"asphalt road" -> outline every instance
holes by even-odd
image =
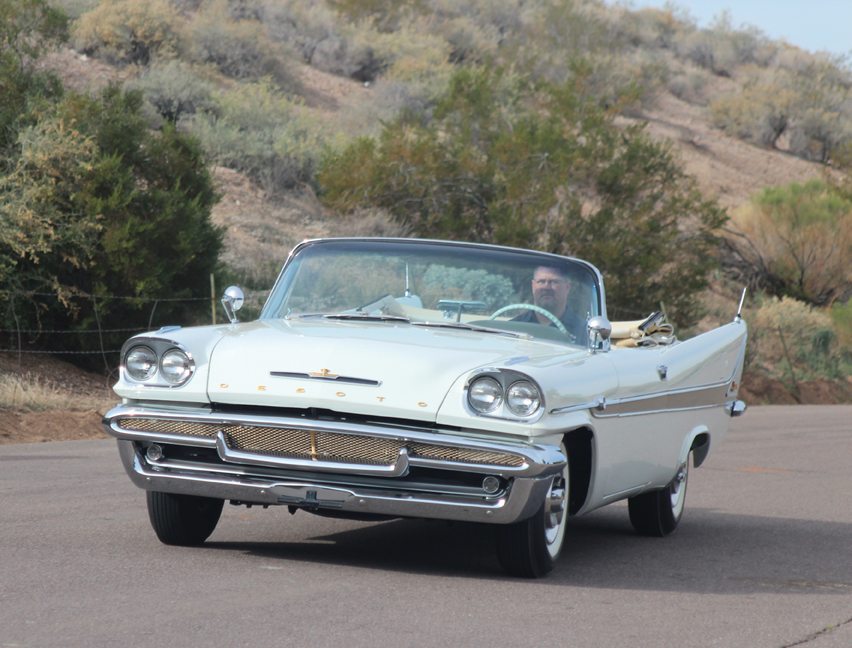
[[[624,504],[616,504],[573,521],[567,549],[552,575],[541,581],[516,580],[500,573],[489,528],[418,521],[363,523],[322,518],[301,512],[291,517],[285,509],[238,508],[227,506],[217,530],[202,549],[169,548],[158,543],[148,524],[143,492],[129,484],[111,440],[0,446],[0,646],[253,646],[598,646],[851,647],[852,636],[852,407],[846,406],[754,407],[734,423],[727,439],[690,478],[686,514],[676,534],[661,540],[633,535]]]

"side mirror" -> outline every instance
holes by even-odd
[[[238,322],[236,312],[244,305],[244,293],[240,287],[233,285],[225,289],[221,302],[229,321],[233,324]]]
[[[612,326],[609,320],[602,316],[596,316],[589,319],[587,325],[589,333],[589,349],[593,353],[599,350],[608,352],[610,345],[609,339],[612,332]]]

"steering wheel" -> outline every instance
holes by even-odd
[[[545,308],[533,304],[523,303],[517,303],[508,305],[500,308],[489,316],[489,320],[495,319],[500,315],[513,310],[530,310],[545,317],[550,320],[559,331],[567,335],[568,332],[563,323],[553,314]]]

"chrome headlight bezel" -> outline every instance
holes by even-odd
[[[543,415],[545,408],[543,391],[536,382],[529,376],[513,370],[498,368],[489,368],[476,371],[468,378],[464,390],[464,401],[466,410],[474,416],[492,418],[529,423],[534,422]],[[499,385],[499,395],[495,393],[495,397],[489,407],[476,408],[475,388],[481,385]],[[510,407],[508,400],[511,389],[517,385],[523,387],[527,386],[531,402],[528,407],[522,409]]]
[[[136,382],[146,382],[152,380],[157,374],[159,367],[159,357],[155,351],[147,344],[135,344],[127,350],[123,357],[122,363],[126,370],[127,375]],[[143,354],[147,356],[147,368],[140,371],[140,367],[137,366],[139,359],[133,357],[139,354]]]
[[[503,405],[504,395],[505,391],[503,385],[494,377],[490,375],[481,375],[471,381],[468,386],[467,393],[467,402],[474,411],[479,414],[490,414],[494,412]]]
[[[143,387],[162,388],[179,388],[187,384],[195,373],[196,367],[195,361],[192,355],[184,346],[177,342],[165,339],[148,337],[139,337],[128,340],[122,349],[120,370],[123,378],[127,383]],[[132,353],[140,349],[147,349],[155,360],[154,369],[148,376],[134,375],[133,371],[128,365]],[[171,363],[176,357],[183,368],[177,376],[171,371],[172,367]]]
[[[159,360],[159,364],[160,374],[164,380],[172,386],[177,387],[186,383],[191,377],[194,371],[194,363],[188,353],[177,347],[173,347],[163,353]],[[179,368],[180,370],[177,374],[173,373],[174,368]]]
[[[522,379],[514,382],[506,389],[506,406],[512,413],[520,417],[525,418],[531,416],[537,412],[541,406],[542,395],[540,389],[531,381]]]

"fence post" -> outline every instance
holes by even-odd
[[[211,308],[211,314],[212,324],[215,325],[216,323],[216,306],[215,301],[216,297],[215,286],[215,281],[214,274],[210,272],[210,286]]]
[[[110,367],[107,358],[104,345],[102,328],[98,311],[96,296],[92,293],[91,298],[96,324],[97,325],[99,342],[101,354],[103,359],[106,373],[110,371]]]
[[[148,327],[149,331],[152,327],[152,324],[155,311],[158,305],[159,300],[155,299],[152,307],[148,322]]]
[[[15,297],[13,292],[11,297],[10,304],[12,314],[15,324],[16,330],[18,365],[19,373],[22,369],[22,340],[20,324],[15,308]]]

